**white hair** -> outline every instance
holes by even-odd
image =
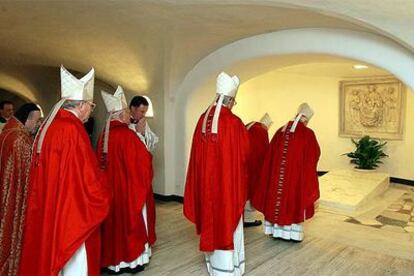
[[[83,101],[81,100],[67,100],[62,104],[62,108],[71,110],[72,109],[73,109],[79,106]]]
[[[234,97],[229,96],[225,96],[224,95],[222,104],[225,106],[229,106],[232,102],[233,100],[234,102]],[[217,100],[218,102],[218,99]]]

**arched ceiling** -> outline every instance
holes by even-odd
[[[163,80],[160,76],[167,69],[171,77],[182,74],[204,56],[216,48],[244,37],[259,33],[283,29],[308,26],[315,27],[333,27],[355,29],[362,29],[356,25],[345,21],[303,10],[284,8],[256,6],[219,5],[208,3],[204,5],[199,1],[195,4],[175,4],[169,1],[36,1],[36,5],[26,1],[18,2],[0,2],[0,48],[1,58],[0,71],[6,71],[8,65],[34,65],[56,67],[62,64],[72,69],[85,72],[93,65],[96,69],[97,77],[113,85],[122,84],[127,90],[140,91],[151,89],[153,82]]]
[[[414,50],[414,28],[411,27],[414,25],[414,1],[410,0],[365,0],[361,1],[357,0],[350,1],[336,0],[323,1],[319,0],[276,0],[272,1],[254,1],[257,2],[263,2],[274,5],[285,5],[291,7],[303,8],[324,14],[328,14],[352,22],[368,27],[388,37],[392,38],[409,49]],[[247,3],[248,1],[243,1]]]
[[[224,5],[229,5],[233,4],[242,5],[256,5],[272,7],[283,7],[303,9],[345,20],[367,28],[394,39],[414,51],[414,30],[412,27],[414,23],[414,1],[408,0],[366,0],[362,1],[358,0],[350,0],[346,1],[340,0],[243,0],[204,0],[200,1],[188,0],[166,0],[164,1],[152,1],[155,2],[166,2],[184,5],[193,4],[196,2],[201,5],[207,4]]]
[[[241,79],[245,81],[267,73],[276,70],[282,73],[335,78],[340,78],[344,79],[349,78],[356,78],[375,77],[392,76],[389,72],[378,67],[348,58],[341,57],[323,54],[296,54],[294,55],[272,56],[252,59],[233,64],[230,68],[226,68],[226,71],[231,72],[237,72],[237,74]],[[368,66],[366,69],[358,70],[352,67],[357,64],[362,64]],[[215,81],[214,76],[211,81]]]
[[[297,0],[281,1],[234,1],[184,0],[166,1],[133,0],[115,1],[88,0],[90,1],[7,1],[0,3],[0,74],[9,75],[12,66],[22,68],[22,73],[31,76],[20,76],[22,81],[31,82],[27,86],[47,94],[51,92],[41,86],[50,72],[49,68],[56,68],[61,64],[78,71],[85,72],[93,65],[96,69],[97,77],[113,86],[120,84],[130,91],[151,93],[153,89],[159,89],[159,83],[176,81],[181,78],[202,58],[216,49],[236,40],[257,34],[291,28],[316,27],[341,28],[371,32],[379,32],[392,37],[409,46],[414,45],[414,31],[408,27],[414,25],[414,7],[410,9],[414,1],[399,1],[405,5],[398,5],[393,1],[338,1]],[[0,85],[13,91],[20,88],[3,78]]]

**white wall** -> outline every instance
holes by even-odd
[[[308,102],[316,112],[309,125],[315,132],[321,147],[321,158],[319,164],[319,170],[324,171],[340,168],[352,168],[347,157],[340,155],[346,152],[352,151],[354,147],[349,138],[339,137],[339,83],[341,79],[333,78],[286,74],[274,71],[249,80],[241,86],[234,111],[238,115],[247,123],[252,120],[258,120],[265,112],[269,112],[275,123],[270,130],[271,137],[275,131],[293,117],[298,105],[303,102]],[[408,90],[407,95],[406,124],[404,141],[388,141],[386,151],[390,156],[378,170],[388,172],[391,176],[414,180],[414,128],[412,123],[414,118],[414,94]]]

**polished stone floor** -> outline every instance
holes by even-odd
[[[398,199],[391,204],[383,211],[378,215],[371,219],[375,219],[376,223],[369,222],[367,223],[364,219],[360,220],[356,217],[352,217],[346,220],[348,222],[355,223],[378,228],[383,229],[387,229],[392,230],[397,232],[401,232],[414,233],[414,190],[412,191],[408,190]]]
[[[378,216],[394,207],[394,211],[399,208],[403,199],[402,209],[407,208],[405,204],[410,205],[414,198],[408,198],[407,194],[414,195],[414,187],[392,185],[382,198],[373,202],[371,206],[366,206],[365,211],[353,218],[348,216],[336,214],[320,208],[314,218],[305,224],[305,240],[301,243],[296,243],[274,240],[264,235],[261,227],[245,229],[246,261],[246,275],[389,275],[414,275],[414,234],[404,230],[385,226],[396,226],[386,223],[379,227],[373,227],[372,224],[379,223]],[[198,241],[193,225],[182,216],[182,204],[174,202],[157,202],[157,229],[158,239],[153,251],[151,262],[140,275],[144,276],[153,275],[207,275],[202,253],[198,251]],[[349,221],[351,218],[358,222]]]

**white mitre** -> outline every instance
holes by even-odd
[[[312,117],[313,117],[314,113],[314,112],[311,108],[307,103],[302,103],[298,108],[297,115],[294,121],[290,130],[291,133],[295,132],[295,130],[299,121],[303,120],[303,119],[309,122]]]
[[[240,84],[240,79],[236,76],[230,76],[224,72],[221,72],[218,76],[216,80],[216,96],[213,102],[210,106],[205,115],[202,128],[202,133],[206,133],[206,128],[208,116],[213,106],[216,105],[216,107],[213,118],[212,124],[212,128],[211,132],[216,135],[218,131],[218,125],[219,115],[222,107],[223,101],[225,96],[235,98]]]
[[[78,79],[74,76],[66,69],[62,65],[60,69],[61,75],[61,98],[72,100],[76,100],[93,101],[94,91],[94,75],[95,73],[93,68],[83,77],[80,79]]]
[[[216,80],[216,92],[217,94],[231,97],[236,97],[236,96],[240,82],[238,77],[234,76],[232,77],[225,73],[226,72],[221,72],[218,76]]]
[[[108,153],[108,146],[110,127],[110,122],[113,116],[116,112],[124,110],[128,107],[125,95],[123,90],[121,86],[118,86],[114,94],[113,95],[104,91],[101,90],[101,94],[105,105],[109,115],[107,119],[105,128],[104,133],[103,149],[103,153]]]
[[[273,122],[269,114],[267,113],[266,112],[260,120],[260,123],[264,124],[269,130],[270,127]]]
[[[308,121],[313,117],[314,113],[314,112],[311,108],[307,103],[302,103],[299,107],[297,113],[298,114],[303,114],[303,115]]]
[[[128,107],[127,104],[126,98],[123,90],[121,86],[118,86],[114,94],[113,95],[102,90],[101,89],[101,94],[106,108],[109,113],[120,111],[125,109]]]
[[[74,100],[93,101],[94,82],[94,78],[95,72],[93,68],[83,77],[80,79],[78,79],[74,76],[66,69],[61,65],[60,71],[61,81],[61,100],[54,106],[46,119],[43,123],[37,135],[39,137],[36,150],[37,153],[40,154],[44,139],[44,138],[49,127],[61,107],[66,100]]]

